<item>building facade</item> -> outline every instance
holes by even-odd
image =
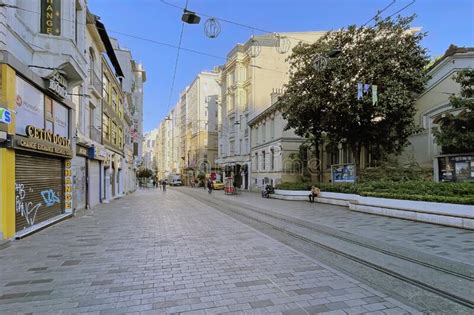
[[[208,175],[213,172],[217,172],[217,168],[214,162],[217,157],[218,110],[220,89],[219,82],[221,69],[217,68],[212,71],[204,71],[198,74],[193,82],[181,92],[178,102],[170,111],[168,115],[159,125],[156,146],[156,156],[159,179],[164,178],[171,174],[181,174],[183,183],[188,186],[200,174]]]
[[[83,93],[88,74],[87,60],[84,55],[85,43],[84,33],[86,17],[85,1],[62,1],[61,6],[53,5],[52,9],[56,15],[69,21],[57,19],[51,20],[46,14],[40,14],[44,8],[41,1],[13,1],[10,7],[0,7],[0,16],[1,90],[2,97],[0,106],[11,113],[11,120],[7,123],[0,123],[2,134],[0,146],[1,184],[0,195],[1,205],[0,209],[1,223],[0,233],[2,238],[21,237],[46,224],[52,223],[71,215],[73,211],[73,174],[71,160],[75,154],[75,131],[76,111],[81,100],[71,98],[73,94]],[[59,47],[52,51],[49,47]]]
[[[227,62],[222,66],[221,85],[221,125],[219,129],[218,144],[218,158],[215,162],[223,168],[225,176],[232,176],[237,187],[243,189],[250,189],[251,160],[250,155],[250,128],[247,123],[271,105],[270,95],[275,88],[282,88],[289,78],[288,74],[289,66],[286,60],[292,49],[299,41],[313,42],[325,34],[325,32],[305,32],[303,33],[282,33],[277,36],[270,34],[256,36],[250,39],[244,44],[238,44],[227,54]]]
[[[157,155],[155,150],[156,148],[156,141],[158,133],[158,129],[153,129],[153,130],[144,134],[144,140],[142,146],[142,164],[141,164],[143,168],[150,169],[156,172],[157,170]]]
[[[86,0],[42,1],[11,1],[5,1],[9,6],[0,6],[0,110],[2,118],[0,124],[0,238],[21,237],[43,227],[73,215],[76,210],[97,205],[105,198],[104,165],[111,162],[111,157],[103,143],[103,88],[102,81],[104,52],[110,59],[111,48],[104,25],[88,10]],[[117,85],[117,95],[123,94],[121,85]],[[130,113],[129,126],[133,123]],[[127,126],[121,125],[123,133]],[[120,127],[115,130],[120,136]]]
[[[416,162],[423,166],[431,167],[435,157],[441,154],[441,147],[436,144],[433,130],[439,126],[435,123],[436,119],[446,113],[454,111],[449,101],[450,95],[459,94],[460,90],[460,85],[452,79],[461,69],[474,68],[474,48],[463,48],[451,46],[442,57],[435,62],[430,68],[428,74],[430,78],[426,85],[424,92],[420,95],[415,104],[416,110],[415,120],[419,127],[422,128],[422,132],[410,137],[408,146],[400,157],[400,163]]]
[[[217,157],[218,106],[218,101],[220,92],[220,88],[218,82],[220,75],[219,68],[213,71],[207,72],[201,72],[192,83],[186,93],[187,114],[187,118],[190,123],[186,125],[190,130],[190,145],[187,154],[187,168],[189,177],[196,178],[200,173],[207,174],[217,171],[216,166],[214,162]]]
[[[296,135],[292,129],[285,130],[286,122],[278,108],[278,96],[281,95],[281,90],[276,89],[271,95],[272,105],[268,108],[252,119],[248,123],[251,135],[251,168],[250,189],[255,190],[261,190],[268,184],[274,186],[286,182],[299,182],[301,179],[302,166],[297,158],[293,157],[299,153],[300,147],[304,142],[304,139]]]

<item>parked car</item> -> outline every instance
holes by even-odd
[[[223,190],[224,188],[224,183],[220,181],[215,180],[214,182],[213,180],[213,189],[216,190]]]

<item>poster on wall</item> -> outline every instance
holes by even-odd
[[[355,165],[353,164],[345,164],[343,165],[332,165],[331,168],[332,178],[332,182],[336,183],[339,182],[354,182],[355,180]]]
[[[68,108],[64,106],[57,102],[54,102],[54,132],[59,135],[64,137],[69,138],[68,117]]]
[[[16,81],[16,134],[26,135],[26,126],[29,125],[43,129],[45,127],[44,122],[44,94],[33,86],[21,78],[17,76]]]

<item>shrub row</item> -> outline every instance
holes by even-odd
[[[374,181],[355,184],[349,183],[318,183],[314,184],[308,183],[284,183],[277,185],[276,189],[295,190],[309,190],[312,185],[319,187],[321,191],[358,194],[366,196],[413,200],[454,203],[463,204],[474,204],[474,183],[438,183],[430,181],[418,181]]]

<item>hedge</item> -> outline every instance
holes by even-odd
[[[323,191],[330,192],[359,194],[365,196],[425,201],[454,203],[461,204],[474,204],[474,183],[438,183],[430,181],[372,181],[355,184],[349,183],[317,183],[313,184],[309,183],[284,183],[277,185],[276,189],[295,190],[309,190],[312,185],[319,187]]]

